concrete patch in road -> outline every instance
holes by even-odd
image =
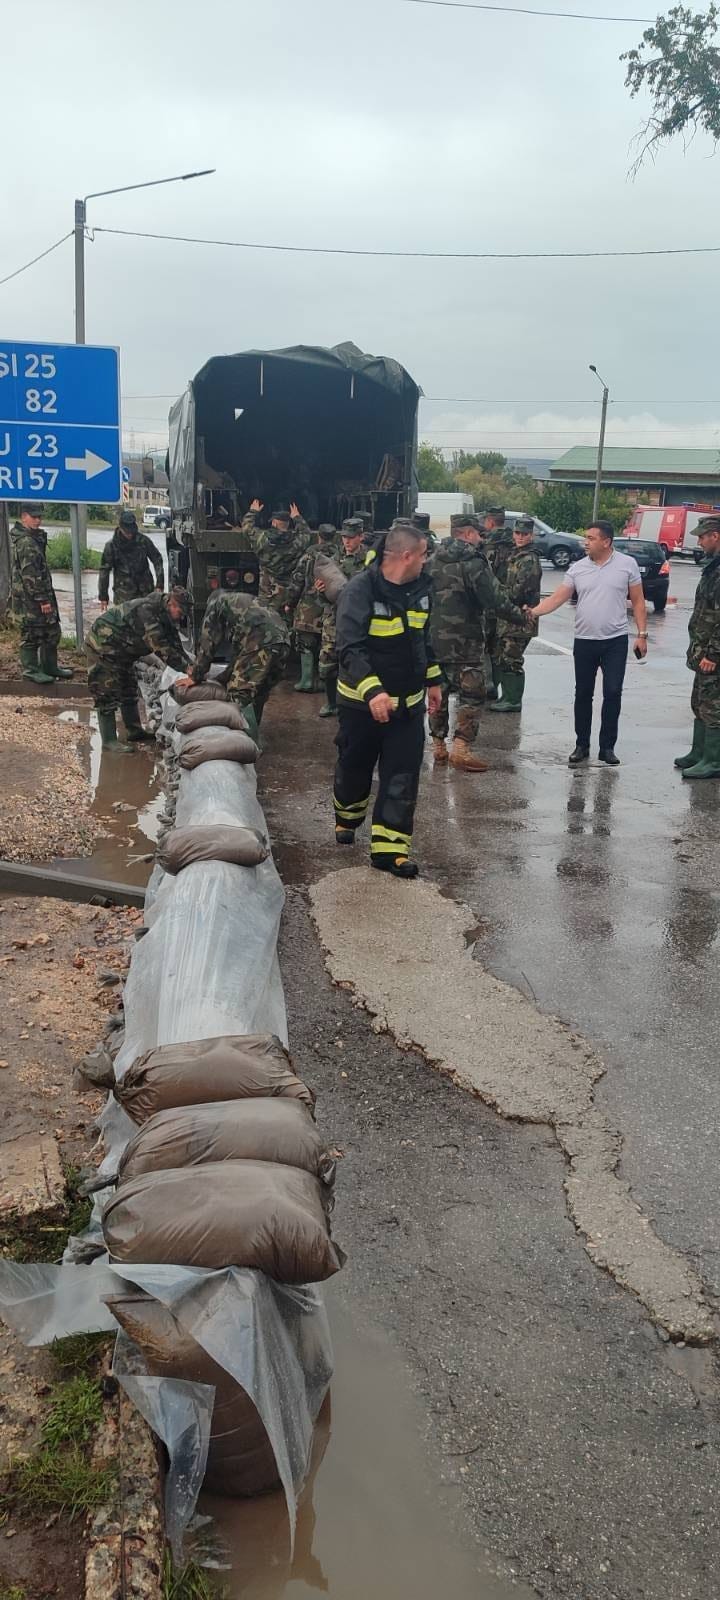
[[[374,1015],[376,1029],[389,1031],[400,1045],[419,1047],[427,1059],[508,1118],[551,1125],[570,1166],[565,1186],[569,1210],[591,1258],[636,1295],[673,1339],[707,1344],[717,1331],[700,1279],[681,1253],[662,1241],[634,1202],[629,1187],[617,1174],[621,1141],[593,1104],[594,1085],[606,1069],[588,1041],[554,1018],[542,1014],[527,998],[485,971],[473,958],[469,940],[478,920],[469,907],[445,898],[430,882],[402,885],[360,868],[329,873],[309,889],[312,909],[330,975]]]

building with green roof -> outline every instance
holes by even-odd
[[[720,500],[720,449],[606,447],[603,457],[602,486],[626,492],[628,500],[652,504],[669,505]],[[597,447],[576,446],[572,448],[551,465],[549,477],[552,482],[590,487],[594,484],[597,459]]]

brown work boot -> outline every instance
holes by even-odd
[[[468,743],[456,735],[452,743],[449,754],[449,763],[454,769],[469,772],[479,773],[488,771],[488,765],[473,753]]]
[[[446,743],[444,738],[433,737],[432,741],[433,747],[433,756],[435,764],[444,764],[448,762],[449,755]]]

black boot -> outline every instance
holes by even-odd
[[[321,708],[319,716],[323,718],[327,718],[337,715],[337,675],[327,675],[324,680],[324,685],[326,697],[326,705]]]
[[[383,854],[381,855],[371,855],[371,866],[377,870],[389,873],[399,878],[408,880],[416,878],[420,872],[416,863],[410,861],[407,856],[395,856]]]
[[[154,735],[143,727],[140,718],[137,702],[123,702],[120,709],[127,736],[128,743],[135,743],[147,741],[154,742]]]

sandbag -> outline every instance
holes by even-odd
[[[238,706],[230,701],[223,702],[215,700],[211,703],[188,704],[176,714],[175,728],[186,736],[208,726],[220,726],[247,733],[247,724]]]
[[[166,872],[175,875],[190,864],[201,861],[226,861],[240,866],[255,867],[268,858],[269,850],[267,843],[256,829],[226,824],[173,828],[168,832],[157,852],[157,859]]]
[[[214,1385],[215,1390],[208,1457],[204,1486],[208,1491],[229,1496],[252,1496],[280,1486],[276,1461],[266,1432],[253,1402],[231,1375],[185,1332],[170,1310],[140,1291],[105,1297],[105,1302],[115,1319],[141,1350],[150,1376]]]
[[[326,1205],[331,1195],[335,1177],[336,1161],[328,1150],[306,1107],[301,1101],[277,1097],[272,1099],[247,1099],[168,1109],[151,1118],[131,1140],[124,1150],[118,1169],[118,1179],[121,1183],[149,1172],[240,1159],[273,1162],[307,1171],[320,1180]]]
[[[169,1108],[251,1098],[283,1096],[303,1101],[312,1111],[315,1095],[291,1070],[288,1053],[275,1034],[225,1036],[162,1046],[138,1056],[115,1086],[114,1095],[134,1122],[141,1125],[159,1112]]]
[[[245,764],[256,762],[258,755],[258,747],[248,734],[230,729],[214,732],[208,729],[203,729],[185,739],[179,754],[179,763],[183,769],[190,770],[207,761],[227,760]]]
[[[297,1168],[263,1161],[230,1160],[203,1166],[151,1172],[123,1183],[103,1211],[103,1235],[112,1260],[122,1263],[164,1263],[217,1270],[229,1265],[257,1270],[284,1284],[303,1284],[325,1281],[339,1271],[346,1258],[332,1240],[317,1178]]]
[[[226,701],[228,697],[225,687],[215,680],[206,680],[205,682],[184,687],[179,687],[177,683],[172,684],[170,691],[178,704],[184,706],[191,704],[214,701]]]
[[[333,557],[321,553],[316,557],[314,565],[314,578],[322,580],[324,587],[322,592],[326,600],[335,605],[341,593],[348,581]]]

